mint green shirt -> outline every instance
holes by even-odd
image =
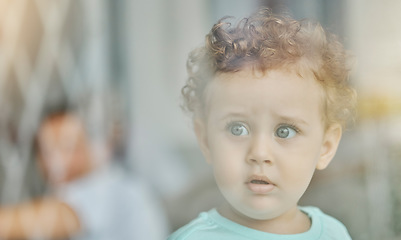
[[[188,224],[179,229],[170,236],[167,240],[212,240],[216,239],[221,240],[246,240],[244,239],[253,240],[336,240],[349,240],[351,239],[345,227],[341,222],[334,218],[325,214],[319,209],[315,207],[301,207],[299,208],[310,217],[312,224],[310,229],[306,232],[298,234],[281,235],[264,232],[249,228],[236,223],[222,216],[214,209],[202,213],[195,219]]]

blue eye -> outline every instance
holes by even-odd
[[[248,135],[249,133],[247,129],[244,125],[245,124],[237,123],[232,123],[234,124],[230,124],[228,129],[231,133],[232,134],[236,136],[239,136]]]
[[[297,130],[292,127],[288,126],[281,126],[276,130],[275,135],[276,136],[280,138],[284,138],[286,139],[294,137],[297,133]]]

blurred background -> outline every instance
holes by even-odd
[[[336,0],[267,0],[263,1],[203,0],[150,0],[146,1],[128,0],[0,0],[0,203],[4,205],[15,204],[40,196],[46,191],[46,185],[35,163],[32,145],[44,106],[63,97],[80,106],[93,130],[101,132],[106,123],[117,127],[116,154],[130,174],[140,177],[149,186],[164,209],[160,216],[166,216],[170,233],[197,216],[199,212],[209,210],[222,200],[215,185],[210,168],[203,159],[195,141],[190,119],[180,109],[180,90],[186,79],[185,63],[189,51],[201,44],[212,25],[223,16],[245,17],[261,6],[268,6],[276,12],[290,12],[296,19],[309,18],[319,21],[326,29],[339,35],[342,41],[354,56],[355,64],[352,80],[359,97],[357,121],[345,133],[336,157],[328,169],[316,174],[309,189],[301,201],[301,205],[314,205],[339,219],[347,226],[352,237],[357,240],[368,239],[401,239],[401,35],[400,20],[401,2],[396,0]]]

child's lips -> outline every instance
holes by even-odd
[[[266,194],[270,192],[275,188],[275,184],[270,181],[270,179],[265,176],[259,175],[253,175],[245,182],[248,188],[248,189],[257,194]]]
[[[246,183],[265,184],[270,184],[275,185],[269,178],[264,175],[257,175],[255,174],[251,176],[247,179]]]

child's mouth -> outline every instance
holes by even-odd
[[[263,180],[251,180],[250,183],[257,184],[269,184],[269,183]]]
[[[246,184],[249,190],[255,194],[260,195],[264,195],[268,194],[275,189],[276,185],[269,180],[266,176],[260,175],[252,175],[246,182]]]
[[[248,178],[247,183],[252,184],[262,184],[266,185],[270,184],[275,185],[270,181],[269,177],[268,179],[265,175],[253,175]]]

